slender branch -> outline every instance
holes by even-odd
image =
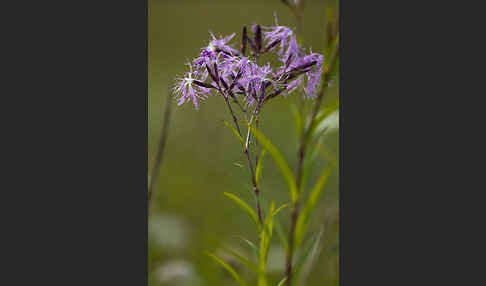
[[[296,174],[297,193],[300,194],[302,187],[302,178],[303,164],[305,157],[308,142],[311,135],[311,130],[320,108],[323,97],[328,85],[330,74],[336,61],[339,51],[339,35],[338,35],[333,49],[331,53],[329,64],[324,68],[322,76],[322,86],[312,110],[311,116],[303,135],[301,138],[298,154],[298,162]],[[288,240],[288,251],[286,261],[286,273],[287,277],[286,286],[292,286],[292,281],[293,267],[292,263],[294,251],[294,243],[296,226],[299,215],[299,200],[298,197],[292,205],[291,218],[291,222]]]
[[[257,185],[255,171],[252,164],[250,152],[249,147],[249,136],[247,133],[246,145],[245,143],[244,153],[247,159],[250,172],[253,189],[257,198],[256,206],[259,220],[260,224],[263,224],[263,218],[262,218],[260,202],[259,197],[259,193],[260,191]],[[232,116],[237,131],[242,138],[241,128],[240,130],[237,118],[229,102],[228,97],[224,95],[221,89],[218,90],[222,95],[228,107],[229,111]],[[253,113],[250,122],[250,126],[253,119]],[[250,132],[250,128],[248,128],[248,133]]]
[[[231,90],[229,93],[234,103],[236,103],[244,114],[245,114],[245,116],[247,115],[247,111],[246,110],[241,104],[237,98],[237,96],[236,98]]]
[[[163,160],[163,154],[165,147],[168,135],[168,129],[171,115],[172,103],[170,96],[170,92],[169,92],[166,100],[166,104],[164,113],[163,124],[159,143],[155,160],[154,166],[152,170],[150,182],[148,190],[148,214],[152,213],[151,212],[152,207],[152,199],[155,185],[157,181],[159,174],[160,167]]]
[[[255,143],[255,166],[258,166],[259,156],[259,149],[258,147],[259,145],[257,140]],[[256,114],[255,125],[258,130],[259,128],[259,118],[258,114]]]
[[[237,131],[241,137],[241,130],[239,126],[237,118],[231,106],[227,97],[223,95],[224,98],[233,120],[236,127]]]

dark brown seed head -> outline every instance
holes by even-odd
[[[246,26],[243,27],[242,36],[241,51],[242,55],[244,55],[246,54],[247,40],[248,36],[247,35],[247,30]]]

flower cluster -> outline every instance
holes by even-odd
[[[262,104],[271,98],[281,95],[287,95],[302,85],[305,96],[313,98],[320,83],[323,61],[323,55],[310,51],[308,54],[298,45],[295,34],[289,27],[283,26],[263,27],[254,24],[251,28],[254,37],[249,37],[246,27],[243,28],[241,46],[239,51],[230,45],[230,41],[234,38],[235,34],[217,38],[211,32],[211,39],[208,45],[201,49],[201,54],[188,64],[189,70],[182,78],[177,78],[178,81],[173,91],[179,96],[178,103],[180,105],[191,100],[198,110],[198,101],[212,95],[214,90],[227,99],[231,97],[232,99],[241,98],[246,105]],[[257,61],[260,55],[271,52],[275,53],[282,63],[280,67],[272,68],[269,63],[258,66]]]

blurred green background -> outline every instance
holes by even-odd
[[[229,275],[203,253],[208,250],[227,258],[220,248],[223,242],[251,258],[251,250],[237,236],[241,235],[253,241],[257,240],[256,230],[250,219],[232,202],[224,196],[223,192],[234,192],[254,207],[254,196],[251,192],[248,170],[237,165],[247,166],[239,144],[223,123],[223,119],[232,122],[223,100],[217,97],[212,97],[200,103],[200,110],[195,110],[191,103],[177,108],[175,99],[171,99],[173,105],[171,122],[163,163],[154,192],[153,212],[149,222],[149,253],[151,272],[150,285],[184,285],[199,286],[237,285]],[[257,23],[266,26],[274,24],[274,11],[278,16],[279,24],[296,28],[296,20],[290,10],[278,0],[195,0],[189,1],[149,0],[149,48],[149,119],[149,175],[152,169],[161,133],[164,111],[169,89],[174,82],[175,75],[181,75],[186,69],[185,63],[198,55],[202,46],[207,45],[210,30],[218,36],[238,33],[233,42],[238,48],[242,26]],[[338,285],[338,224],[338,168],[334,168],[312,219],[311,231],[316,232],[324,226],[324,233],[320,245],[322,249],[315,258],[316,262],[305,285]],[[298,104],[300,95],[295,94],[289,97],[276,99],[262,110],[261,129],[281,151],[294,169],[297,158],[297,138],[290,103]],[[304,47],[311,47],[316,52],[321,52],[325,44],[326,6],[333,5],[334,1],[307,0],[304,11],[303,30]],[[261,185],[262,192],[267,201],[274,199],[278,205],[289,201],[287,188],[275,164],[269,156],[265,160]],[[274,286],[283,275],[285,255],[279,245],[278,237],[274,235],[269,260],[269,269]],[[321,145],[326,151],[328,159],[338,160],[338,131],[326,133]],[[325,157],[320,156],[313,166],[313,171],[307,185],[311,187],[322,171],[329,163]],[[335,80],[324,100],[328,101],[338,93],[338,82]],[[288,231],[289,210],[284,210],[278,217]],[[250,282],[252,276],[235,262],[235,265]],[[306,100],[307,108],[312,103]]]

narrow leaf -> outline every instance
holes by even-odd
[[[305,246],[300,254],[300,256],[295,263],[294,268],[294,272],[295,276],[299,276],[300,272],[305,264],[309,259],[309,256],[316,250],[317,250],[319,243],[320,243],[323,231],[321,230],[320,232],[314,235],[307,241]]]
[[[260,230],[260,224],[258,218],[256,214],[250,206],[245,202],[235,195],[227,192],[224,192],[224,196],[225,195],[232,200],[243,210],[250,216]]]
[[[336,97],[334,101],[332,101],[330,105],[325,108],[322,112],[320,112],[312,123],[309,132],[310,135],[307,139],[311,138],[315,131],[318,125],[332,113],[337,110],[339,110],[339,97]]]
[[[306,155],[303,164],[302,175],[302,180],[301,191],[306,189],[307,181],[308,176],[315,160],[318,157],[319,153],[319,149],[313,145],[309,147],[311,148],[310,152],[311,153]]]
[[[323,187],[327,180],[330,174],[331,166],[325,169],[313,188],[305,205],[298,219],[296,227],[296,246],[298,246],[302,240],[305,234],[308,224],[309,218],[312,213],[322,191]]]
[[[212,258],[230,273],[234,279],[238,282],[239,285],[243,286],[247,286],[247,285],[238,273],[228,264],[223,260],[215,255],[209,252],[206,252],[207,255]]]
[[[254,272],[258,272],[258,268],[257,264],[251,261],[245,257],[234,250],[231,247],[224,245],[221,247],[226,251],[230,253],[242,263],[250,269],[254,271]]]
[[[286,281],[287,281],[287,277],[284,277],[278,284],[277,286],[283,286]]]
[[[256,182],[258,183],[261,176],[263,166],[263,162],[265,157],[266,151],[266,149],[263,149],[259,158],[258,165],[257,163],[256,170]]]
[[[321,158],[329,162],[332,166],[333,167],[339,168],[339,163],[337,160],[336,155],[332,154],[328,151],[322,145],[322,143],[318,143],[316,147],[319,151],[319,153],[321,156]]]
[[[247,239],[242,236],[236,236],[239,238],[243,241],[250,246],[250,247],[254,252],[255,256],[258,257],[259,255],[259,250],[258,248],[254,243]]]
[[[322,243],[321,243],[324,231],[324,225],[316,236],[315,240],[311,241],[310,245],[310,249],[305,257],[302,258],[302,263],[296,267],[298,267],[295,275],[299,285],[306,285],[306,281],[312,269],[318,260],[323,248]]]
[[[287,162],[279,151],[268,138],[263,135],[255,126],[251,126],[251,131],[255,136],[260,143],[264,148],[268,150],[268,151],[279,168],[282,174],[285,179],[290,191],[290,195],[293,202],[297,200],[297,189],[293,174]]]
[[[275,205],[274,201],[272,201],[268,214],[265,219],[263,228],[261,232],[260,239],[259,267],[258,280],[258,286],[267,286],[266,275],[266,265],[268,254],[270,243],[272,237],[273,227],[273,216],[275,209]]]
[[[268,252],[273,231],[273,216],[275,209],[275,205],[274,201],[272,201],[268,214],[265,219],[264,225],[263,229],[261,233],[260,250],[260,262],[261,266],[264,266],[266,262]]]
[[[288,202],[287,204],[285,204],[281,206],[276,210],[275,211],[273,214],[273,216],[277,215],[280,211],[288,206]]]
[[[232,131],[233,133],[237,138],[242,145],[243,147],[245,144],[243,138],[242,138],[235,128],[228,123],[229,122],[223,121],[224,125]]]
[[[314,131],[315,135],[326,134],[328,133],[337,131],[339,128],[339,111],[340,110],[336,109],[333,111],[328,115],[327,115],[325,119],[319,122]]]

